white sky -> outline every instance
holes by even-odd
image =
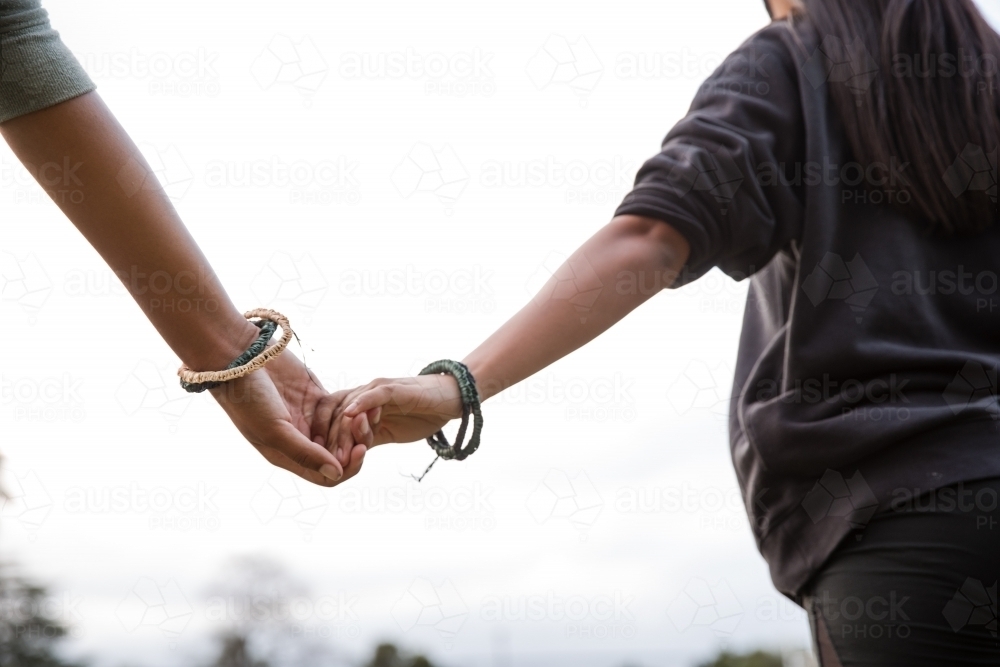
[[[56,609],[75,627],[72,648],[104,665],[178,665],[199,656],[214,618],[207,591],[236,555],[263,554],[283,564],[303,585],[314,612],[301,611],[304,632],[332,637],[341,657],[358,657],[380,638],[392,638],[452,667],[686,665],[722,647],[794,649],[809,642],[805,616],[774,592],[739,503],[723,417],[746,288],[714,275],[680,292],[661,295],[593,344],[539,375],[534,386],[488,402],[483,447],[466,463],[443,463],[418,487],[400,475],[424,469],[432,454],[422,443],[376,449],[358,478],[333,491],[310,488],[268,464],[242,440],[209,397],[184,395],[174,388],[175,358],[86,244],[38,189],[14,171],[10,150],[0,145],[0,217],[3,221],[3,395],[0,411],[7,488],[21,497],[2,508],[2,556],[54,588]],[[47,1],[54,25],[95,77],[100,93],[151,160],[239,307],[271,305],[289,314],[327,388],[352,386],[380,375],[411,374],[433,358],[461,358],[523,304],[547,268],[607,222],[641,164],[685,111],[697,86],[731,50],[768,20],[759,0],[679,2],[332,3]],[[497,605],[540,602],[543,613],[521,620],[496,615]],[[622,499],[658,495],[676,501],[631,512]],[[409,68],[379,76],[372,63],[409,54]],[[411,279],[403,293],[380,293],[373,287],[396,276]],[[521,185],[506,175],[523,168],[539,170],[540,181]],[[576,63],[576,80],[554,64],[563,52]],[[624,64],[642,62],[646,76],[629,76]],[[166,604],[136,602],[149,589]],[[248,165],[256,176],[248,185],[239,180]],[[1000,0],[983,7],[1000,18]]]

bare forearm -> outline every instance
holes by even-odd
[[[96,94],[91,92],[63,103],[0,124],[0,133],[20,160],[30,169],[41,185],[119,277],[152,324],[183,361],[196,371],[220,368],[240,354],[253,339],[256,331],[232,304],[208,262],[185,227],[135,144]],[[55,197],[54,193],[69,187],[82,193],[82,197]]]
[[[465,362],[476,379],[481,396],[484,400],[530,376],[592,340],[616,323],[662,288],[669,286],[687,261],[690,250],[686,240],[667,223],[631,216],[620,216],[598,232],[574,253],[549,281],[538,295],[466,358]]]

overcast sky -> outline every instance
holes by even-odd
[[[3,221],[3,396],[0,408],[6,487],[15,498],[2,507],[2,555],[54,589],[53,608],[74,627],[72,648],[106,665],[188,665],[223,619],[213,585],[240,556],[258,555],[282,564],[301,584],[291,621],[293,632],[332,643],[343,660],[361,656],[377,640],[390,637],[451,667],[685,665],[722,647],[793,649],[809,644],[805,615],[775,592],[750,533],[729,458],[725,413],[746,288],[714,273],[692,286],[659,296],[588,347],[485,405],[483,445],[472,459],[439,464],[420,486],[403,476],[422,470],[433,457],[426,445],[387,446],[371,453],[360,476],[333,491],[310,487],[268,464],[244,442],[209,396],[180,393],[173,374],[178,362],[95,254],[0,145],[0,217]],[[556,2],[203,3],[47,0],[54,25],[97,82],[99,92],[144,151],[239,307],[272,306],[286,313],[307,346],[307,360],[330,389],[417,371],[434,358],[461,358],[519,308],[561,259],[609,220],[640,166],[684,113],[700,81],[768,18],[759,0]],[[988,0],[983,8],[1000,18],[1000,0]]]

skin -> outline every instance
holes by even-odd
[[[654,290],[625,294],[614,287],[623,276],[634,275],[638,284],[668,288],[688,260],[690,248],[684,237],[664,221],[632,216],[618,216],[579,248],[530,302],[463,360],[473,375],[483,402],[590,342],[654,295]],[[409,442],[421,440],[441,429],[446,423],[461,416],[461,400],[455,380],[448,375],[376,380],[364,386],[322,398],[314,414],[313,433],[325,435],[325,444],[343,458],[362,444],[367,448],[389,442]],[[600,289],[583,322],[575,304],[558,295],[557,283],[583,276],[591,277],[580,290]],[[772,20],[782,20],[803,7],[798,0],[769,0]],[[358,472],[360,463],[345,470],[344,482]],[[661,281],[650,280],[651,276],[661,276]]]
[[[800,1],[796,0],[768,0],[773,20],[782,20],[788,17],[794,10],[803,8]]]
[[[672,284],[689,258],[690,248],[685,238],[666,222],[637,216],[618,216],[582,245],[550,279],[539,294],[463,360],[476,380],[480,398],[484,402],[593,340],[657,293]],[[389,442],[412,442],[431,435],[452,419],[461,417],[461,401],[456,382],[448,374],[396,379],[379,379],[349,392],[340,392],[321,400],[314,415],[313,433],[327,429],[327,446],[339,453],[349,452],[360,443],[368,447]],[[559,287],[575,280],[578,290],[586,293],[590,307],[583,321],[576,305]],[[631,277],[637,285],[653,285],[655,289],[630,290],[617,287]],[[347,469],[344,481],[355,474],[360,466]]]
[[[193,370],[221,369],[250,345],[258,333],[235,308],[209,264],[167,198],[138,149],[97,94],[92,92],[62,103],[0,124],[0,134],[56,203],[123,282],[150,322],[186,365]],[[263,369],[210,391],[241,433],[268,461],[318,485],[331,486],[358,473],[368,447],[387,442],[408,442],[426,437],[462,413],[456,384],[448,375],[376,381],[358,389],[330,394],[289,350]],[[583,323],[573,302],[558,297],[555,276],[538,296],[465,359],[476,380],[483,400],[522,380],[593,339],[652,296],[652,292],[617,296],[612,289],[600,289]],[[661,287],[667,287],[686,261],[689,251],[686,241],[666,223],[632,216],[618,217],[575,252],[556,276],[584,271],[603,286],[613,285],[621,271],[665,276]],[[50,182],[45,166],[80,163],[73,188],[83,191],[83,200],[73,203],[58,195],[61,182]],[[200,303],[212,303],[214,309],[165,310],[158,304],[188,300],[195,286]],[[769,0],[773,19],[785,19],[799,4],[797,0]],[[171,278],[167,291],[150,291],[145,278],[159,272]]]
[[[187,366],[194,370],[220,370],[247,349],[260,332],[233,305],[209,263],[185,227],[139,150],[97,94],[92,92],[0,124],[0,133],[20,160],[119,277],[153,326]],[[312,438],[311,425],[318,402],[328,394],[292,352],[286,350],[263,369],[211,391],[240,432],[268,461],[318,485],[331,486],[343,477],[343,468],[363,456],[363,445],[337,457]],[[59,195],[68,178],[84,196],[76,204]],[[186,302],[188,313],[160,305]],[[153,289],[152,273],[160,277]]]

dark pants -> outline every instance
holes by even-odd
[[[873,517],[868,526],[847,537],[807,588],[803,603],[809,615],[821,667],[930,667],[976,665],[1000,666],[997,619],[997,582],[1000,571],[1000,478],[946,487]]]

